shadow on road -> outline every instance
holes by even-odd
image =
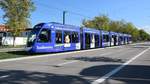
[[[65,58],[68,60],[78,60],[83,61],[96,62],[115,62],[124,63],[124,60],[115,58],[105,57],[92,57],[86,56],[84,57],[77,57]]]
[[[25,51],[10,51],[6,53],[8,53],[8,54],[21,55],[33,55]]]
[[[105,83],[102,84],[150,84],[150,66],[134,65],[128,65],[114,75],[110,77],[110,78],[103,82]],[[94,77],[98,77],[98,78],[103,76],[119,66],[121,65],[101,65],[103,66],[98,66],[90,67],[85,69],[80,72],[80,75]]]
[[[36,55],[41,55],[52,54],[54,53],[30,53],[26,51],[10,51],[6,53],[10,54],[17,55],[29,56]]]
[[[49,52],[37,53],[33,53],[25,51],[11,51],[7,52],[8,54],[19,55],[27,55],[25,56],[30,55],[30,56],[35,55],[41,55],[54,54],[62,53],[66,53],[69,51],[65,51],[55,52]],[[73,51],[71,51],[68,52],[72,52]]]
[[[66,75],[61,75],[48,73],[34,72],[25,71],[19,70],[0,70],[0,84],[91,84],[86,80],[76,76]]]

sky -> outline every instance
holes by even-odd
[[[31,17],[30,19],[31,23],[31,27],[32,27],[36,24],[42,22],[61,22],[62,24],[62,13],[63,11],[67,11],[66,14],[66,24],[70,24],[79,26],[82,24],[82,20],[85,19],[89,20],[95,18],[93,17],[98,16],[103,14],[107,15],[110,19],[115,20],[122,20],[122,19],[128,22],[132,22],[136,27],[141,28],[150,33],[150,0],[31,0],[35,3],[36,9],[35,11],[31,13]],[[2,18],[1,15],[2,17],[4,13],[0,8],[0,24],[1,24],[5,23]]]

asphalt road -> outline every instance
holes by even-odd
[[[150,42],[145,42],[147,43],[142,43],[130,45],[120,46],[115,47],[111,48],[104,48],[88,50],[71,52],[60,53],[54,54],[50,54],[43,56],[34,57],[12,60],[0,61],[0,84],[150,84]]]

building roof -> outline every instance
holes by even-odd
[[[11,30],[7,28],[8,27],[4,25],[0,25],[0,32],[7,32]],[[32,30],[32,28],[27,28],[23,31],[28,31]]]
[[[0,25],[0,32],[6,32],[10,30],[4,25]]]

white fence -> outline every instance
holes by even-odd
[[[26,45],[27,37],[15,37],[15,45]],[[3,37],[2,40],[2,45],[13,45],[13,39],[14,41],[13,37]]]

